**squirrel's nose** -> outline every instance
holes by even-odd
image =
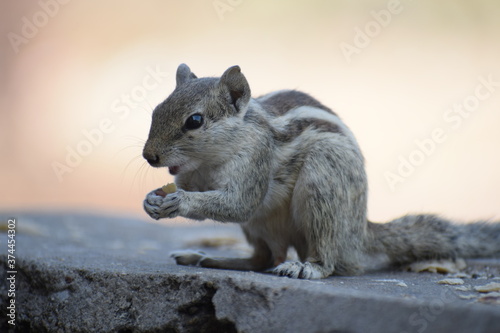
[[[144,151],[143,154],[143,156],[151,166],[156,166],[159,164],[160,160],[160,159],[159,155],[152,153],[151,153]]]

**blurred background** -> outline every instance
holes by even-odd
[[[285,1],[212,0],[174,1],[23,0],[2,2],[0,40],[0,211],[54,209],[116,213],[148,218],[142,210],[142,201],[146,193],[172,180],[167,171],[152,169],[141,157],[142,147],[147,137],[153,108],[174,89],[176,66],[185,61],[198,76],[220,76],[228,66],[240,65],[250,84],[254,96],[280,89],[299,89],[309,93],[337,112],[355,133],[365,155],[370,189],[369,218],[376,221],[383,221],[411,212],[434,212],[462,221],[477,219],[500,219],[500,20],[500,3],[495,0],[349,1],[345,0]]]

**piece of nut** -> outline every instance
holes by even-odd
[[[170,194],[173,193],[177,191],[177,187],[175,183],[170,183],[165,185],[161,188],[166,194]]]
[[[165,185],[158,189],[154,192],[156,195],[164,197],[169,194],[174,193],[177,191],[177,187],[175,183],[170,183],[166,185]]]

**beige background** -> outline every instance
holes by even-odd
[[[0,184],[1,188],[0,209],[7,212],[22,209],[76,209],[131,214],[147,218],[142,211],[142,199],[149,190],[170,181],[167,170],[154,170],[139,156],[148,132],[151,111],[174,87],[176,66],[186,61],[198,76],[218,76],[230,65],[240,64],[256,96],[276,89],[291,88],[307,91],[340,114],[356,135],[366,157],[370,189],[369,215],[371,219],[383,221],[410,212],[435,212],[460,220],[500,218],[500,85],[455,127],[443,118],[450,108],[472,98],[482,76],[500,83],[500,4],[497,0],[463,1],[406,0],[396,1],[250,1],[232,0],[210,1],[151,1],[42,0],[9,2],[2,5],[1,15]],[[446,136],[410,175],[391,189],[384,175],[388,172],[398,173],[399,157],[418,156],[416,141],[430,138],[435,129],[441,129]],[[57,176],[53,164],[65,165],[68,151],[79,147],[87,153],[67,172]],[[107,131],[90,146],[83,132],[98,129],[104,119]],[[363,46],[347,60],[341,49],[341,45]],[[157,84],[148,77],[148,68],[166,73]],[[135,93],[135,100],[127,106],[121,98]],[[371,29],[372,37],[359,37],[359,30]],[[372,10],[385,20],[382,25],[376,21]],[[144,79],[149,88],[143,89]]]

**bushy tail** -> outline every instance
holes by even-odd
[[[455,224],[434,215],[408,215],[390,222],[381,224],[368,222],[368,242],[367,250],[373,253],[386,253],[394,264],[404,264],[422,260],[451,258],[500,257],[500,223],[477,222],[468,224]]]

